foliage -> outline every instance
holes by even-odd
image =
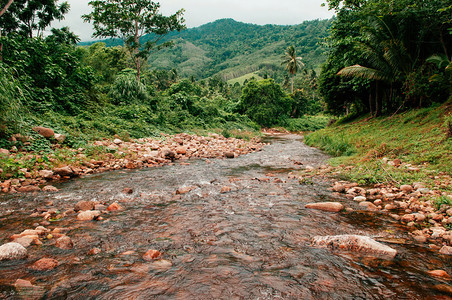
[[[18,33],[23,36],[32,38],[35,31],[37,31],[37,35],[40,36],[46,27],[47,28],[53,20],[61,20],[65,17],[63,16],[69,11],[70,5],[66,2],[59,4],[57,0],[14,0],[4,15],[0,19],[0,27],[2,31],[8,34],[13,32]],[[8,1],[4,0],[0,0],[0,6],[3,8]]]
[[[84,20],[88,22],[93,22],[94,30],[93,37],[103,37],[120,38],[124,43],[126,47],[131,54],[134,61],[137,72],[137,81],[139,81],[142,64],[142,60],[147,58],[151,52],[171,45],[171,41],[159,44],[158,43],[161,39],[171,31],[180,31],[185,29],[184,23],[184,19],[182,18],[183,10],[180,10],[174,14],[167,17],[159,13],[160,4],[147,0],[95,0],[88,3],[95,10],[89,14],[83,16]],[[143,44],[141,39],[144,35],[148,35],[147,41]]]
[[[16,70],[16,77],[27,94],[28,102],[23,104],[39,113],[51,109],[72,114],[85,110],[91,101],[96,101],[90,93],[95,79],[91,69],[82,65],[74,44],[58,43],[53,35],[46,38],[27,38],[11,34],[7,37],[3,37],[2,41],[4,48],[2,55],[4,64]]]
[[[289,117],[292,104],[292,99],[286,95],[282,88],[271,79],[267,79],[258,82],[252,79],[243,89],[241,98],[237,108],[239,112],[246,115],[254,121],[263,126],[269,127],[277,124]]]
[[[149,99],[149,94],[146,86],[141,82],[136,82],[136,71],[131,69],[127,70],[127,69],[119,73],[111,86],[110,91],[110,95],[112,99],[112,103],[116,105],[128,105],[134,103],[146,103]]]
[[[330,162],[335,165],[356,165],[352,170],[344,170],[348,176],[353,176],[353,180],[363,180],[367,183],[374,183],[391,181],[397,183],[406,183],[411,184],[416,181],[429,181],[442,172],[450,175],[452,168],[452,140],[444,140],[443,127],[443,117],[450,109],[445,105],[435,107],[413,110],[395,116],[370,119],[359,118],[350,123],[337,122],[336,124],[306,136],[306,142],[312,146],[318,146],[334,155],[343,155],[340,150],[335,154],[335,150],[340,148],[335,145],[349,145],[345,149],[354,149],[352,156],[335,158]],[[406,163],[399,167],[393,167],[381,161],[385,157],[390,160],[397,158]]]
[[[298,118],[290,118],[285,120],[283,124],[284,128],[292,132],[299,132],[314,131],[325,128],[330,121],[330,117],[321,115],[314,116],[305,116]]]
[[[287,70],[291,77],[291,92],[293,95],[294,89],[294,77],[297,72],[304,66],[304,64],[301,57],[297,57],[296,55],[296,51],[294,46],[288,46],[286,50],[284,55],[281,57],[283,61],[281,65],[285,65],[285,70]]]
[[[428,64],[427,58],[434,54],[443,53],[450,58],[449,50],[452,45],[452,36],[447,33],[447,29],[451,24],[450,15],[441,9],[449,6],[445,0],[437,0],[419,3],[415,0],[408,0],[393,2],[378,0],[352,1],[330,0],[328,5],[337,12],[337,19],[333,25],[329,42],[330,50],[329,57],[320,77],[320,89],[330,111],[338,114],[352,111],[369,112],[377,116],[382,113],[393,113],[402,109],[427,106],[435,102],[443,102],[448,98],[450,83],[429,83],[428,78],[436,74],[442,74],[446,71]],[[339,74],[344,78],[338,78]]]
[[[2,64],[0,64],[0,134],[0,138],[4,137],[12,131],[17,131],[22,122],[21,122],[23,111],[22,105],[24,98],[24,96],[20,85],[17,81],[12,75],[12,70],[7,68]]]
[[[439,210],[440,209],[442,205],[452,206],[452,199],[447,196],[443,195],[442,195],[433,199],[433,202],[436,208],[437,209]]]

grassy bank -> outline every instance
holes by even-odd
[[[305,138],[308,145],[317,147],[334,156],[330,161],[331,165],[337,167],[339,173],[347,179],[363,184],[370,184],[390,182],[397,184],[411,184],[416,181],[421,181],[441,189],[451,191],[450,178],[452,171],[452,139],[447,137],[448,126],[445,121],[452,111],[452,104],[442,106],[415,110],[396,115],[372,119],[362,118],[349,122],[340,122],[325,129],[312,133]],[[397,166],[400,159],[401,164]]]

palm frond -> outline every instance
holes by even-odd
[[[337,74],[337,75],[347,77],[352,77],[363,78],[371,80],[375,80],[388,81],[388,79],[381,71],[359,65],[355,65],[347,67],[346,67],[340,70]]]

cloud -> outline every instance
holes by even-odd
[[[186,11],[184,15],[187,27],[196,27],[223,18],[232,18],[238,21],[262,25],[267,24],[271,24],[288,25],[299,24],[306,20],[321,19],[331,18],[334,14],[321,5],[325,0],[280,0],[278,1],[270,0],[175,0],[165,0],[160,1],[161,7],[161,12],[165,15],[172,14],[183,7]],[[67,0],[71,6],[71,10],[66,16],[65,20],[58,22],[54,22],[52,26],[58,28],[64,26],[68,26],[83,40],[87,40],[91,39],[92,31],[92,24],[82,22],[81,16],[92,11],[88,5],[89,0]]]

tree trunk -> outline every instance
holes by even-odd
[[[139,21],[135,20],[135,34],[134,38],[135,46],[134,44],[135,50],[134,49],[135,55],[136,62],[135,60],[137,71],[137,80],[138,84],[140,82],[141,70],[141,65],[139,55],[138,57],[139,51],[139,36],[138,32],[139,30],[138,26],[138,22]]]
[[[375,94],[375,117],[379,117],[381,114],[382,107],[381,106],[380,86],[380,85],[378,81],[376,81]]]
[[[373,101],[372,94],[373,96],[372,91],[372,83],[371,85],[369,95],[369,111],[371,116],[373,116],[373,109],[372,107]]]
[[[295,93],[294,92],[294,77],[292,74],[291,79],[291,94]]]
[[[0,17],[4,14],[13,2],[13,0],[9,0],[7,4],[5,6],[0,12]]]

